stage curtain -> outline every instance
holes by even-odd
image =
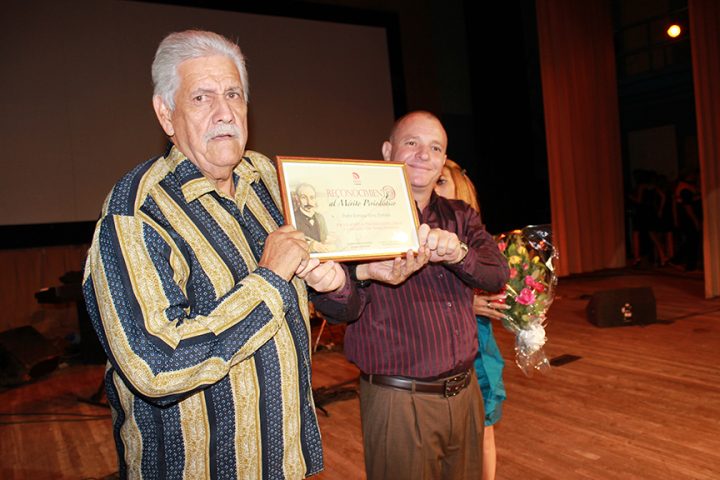
[[[703,209],[703,233],[705,294],[708,299],[720,295],[720,4],[715,0],[689,0],[690,37],[691,42],[698,141],[699,160]]]
[[[559,251],[558,274],[564,275],[625,266],[624,207],[617,87],[612,31],[611,6],[609,0],[537,0],[536,4],[550,184],[553,237]]]

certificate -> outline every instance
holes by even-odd
[[[417,252],[419,248],[417,233],[418,223],[417,212],[404,165],[397,162],[354,160],[277,156],[277,162],[280,187],[286,223],[303,232],[310,246],[310,256],[324,260],[376,260],[393,258],[410,250]]]

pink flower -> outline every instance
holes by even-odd
[[[535,283],[536,283],[532,276],[528,275],[527,275],[524,280],[525,285],[529,287],[534,287]]]
[[[507,247],[507,243],[503,242],[499,242],[501,243],[498,243],[498,247],[501,252],[503,252],[505,251]]]
[[[526,305],[532,305],[535,301],[535,296],[533,292],[530,288],[524,288],[517,297],[516,301],[521,304]]]
[[[510,268],[509,277],[511,279],[513,279],[517,277],[518,272],[516,268]]]

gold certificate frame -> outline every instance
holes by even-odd
[[[409,250],[416,252],[420,249],[417,235],[418,221],[416,206],[404,166],[398,162],[299,157],[277,156],[279,180],[286,223],[303,232],[310,245],[310,256],[324,260],[348,261],[357,260],[381,260],[403,255]]]

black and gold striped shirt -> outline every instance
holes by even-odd
[[[170,479],[237,478],[299,478],[321,471],[323,462],[319,431],[312,399],[308,308],[305,284],[297,278],[290,283],[258,264],[267,235],[283,223],[275,168],[267,158],[250,150],[234,171],[235,198],[220,193],[185,156],[173,147],[167,155],[142,163],[118,182],[106,200],[90,249],[84,279],[84,295],[93,324],[109,359],[106,375],[107,396],[113,410],[114,431],[122,477]]]

